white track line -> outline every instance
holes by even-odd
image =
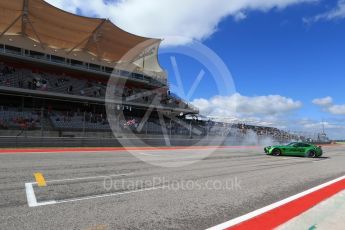
[[[37,202],[35,194],[33,188],[32,183],[25,183],[26,194],[27,198],[28,205],[29,207],[33,207],[37,206]]]
[[[55,201],[56,204],[62,203],[73,202],[87,200],[99,198],[109,197],[112,196],[116,196],[128,194],[142,192],[146,191],[150,191],[160,189],[162,189],[167,186],[159,186],[157,187],[148,188],[144,189],[141,189],[129,191],[124,192],[114,193],[99,195],[91,196],[80,198],[70,199]]]
[[[139,154],[147,156],[155,156],[157,155],[146,153],[140,152]]]
[[[254,211],[239,217],[235,218],[231,220],[218,225],[207,229],[208,230],[222,230],[236,225],[242,222],[246,221],[262,214],[269,211],[279,207],[292,201],[309,194],[328,186],[345,179],[345,175],[343,176],[338,178],[320,185],[307,190],[282,200],[267,206]]]
[[[92,199],[101,198],[106,197],[123,195],[128,194],[141,192],[162,189],[167,186],[160,186],[154,187],[135,190],[122,192],[115,193],[111,193],[99,195],[83,197],[79,198],[62,200],[54,200],[42,202],[37,202],[37,200],[34,192],[33,185],[37,185],[37,182],[28,182],[30,183],[25,183],[25,187],[28,204],[29,207],[33,207],[49,205],[62,203],[73,202]],[[130,173],[128,174],[118,174],[103,176],[88,177],[80,178],[63,179],[59,180],[55,180],[45,181],[48,183],[58,182],[69,181],[83,180],[100,178],[115,177],[119,177],[124,176],[131,175],[134,173]]]
[[[57,204],[73,202],[81,201],[99,198],[109,197],[114,196],[118,196],[128,194],[141,192],[162,189],[167,186],[161,186],[143,189],[134,190],[130,191],[116,193],[112,193],[100,195],[90,196],[80,198],[61,200],[53,200],[42,202],[37,202],[32,185],[32,183],[25,183],[26,187],[28,203],[29,207],[33,207],[50,205]]]
[[[26,194],[28,203],[29,208],[30,207],[34,207],[46,205],[57,203],[54,201],[42,202],[38,203],[34,192],[33,185],[34,183],[25,183]]]
[[[133,173],[129,173],[127,174],[118,174],[102,176],[87,177],[81,178],[76,178],[64,179],[52,180],[48,180],[45,182],[49,183],[60,182],[67,181],[84,180],[94,179],[101,178],[116,177],[120,177],[129,175],[133,175]]]

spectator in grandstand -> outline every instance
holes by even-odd
[[[52,114],[52,108],[51,104],[49,104],[47,109],[48,115]]]
[[[0,129],[8,129],[8,125],[6,121],[7,120],[0,119]]]
[[[47,81],[46,80],[42,80],[42,83],[41,90],[46,91],[47,91],[48,87],[47,86]]]
[[[37,80],[35,79],[33,79],[31,83],[31,89],[36,90],[37,88]]]
[[[70,94],[74,93],[73,92],[73,85],[71,85],[67,88],[67,92]]]
[[[93,86],[90,80],[88,80],[85,87],[87,88],[91,88]]]
[[[33,129],[36,128],[36,121],[33,119],[32,118],[29,124],[29,128]]]
[[[27,87],[28,89],[32,89],[32,82],[29,80],[27,83]]]
[[[102,95],[102,91],[101,87],[98,87],[97,90],[97,97],[100,97]]]
[[[19,88],[23,88],[24,87],[24,83],[23,79],[20,79],[18,82],[18,84]]]
[[[10,83],[9,79],[6,79],[5,82],[5,86],[10,87]]]
[[[36,89],[40,89],[42,85],[41,84],[40,80],[35,79],[34,78],[35,82]]]

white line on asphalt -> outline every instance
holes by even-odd
[[[29,207],[33,207],[50,205],[64,203],[74,202],[88,200],[92,199],[108,197],[113,196],[118,196],[128,194],[154,190],[161,189],[162,189],[167,186],[161,186],[143,189],[134,190],[130,191],[116,193],[112,193],[100,195],[90,196],[80,198],[61,200],[54,200],[42,202],[37,202],[32,185],[32,183],[26,183],[26,185],[28,185],[30,192],[30,198],[27,194]]]
[[[317,160],[313,160],[312,162],[314,163],[319,162],[323,162],[331,159],[319,159]]]
[[[321,189],[337,182],[345,179],[345,175],[343,176],[338,178],[320,185],[297,194],[277,202],[249,213],[218,225],[207,229],[208,230],[222,230],[236,225],[242,222],[246,221],[262,214],[269,211],[288,203],[299,198],[304,196]]]
[[[128,194],[142,192],[146,191],[150,191],[160,189],[162,189],[167,186],[160,186],[156,187],[149,188],[143,189],[141,189],[129,191],[124,192],[114,193],[99,195],[91,196],[80,198],[71,199],[55,201],[56,203],[57,204],[62,203],[73,202],[86,200],[100,198],[108,197],[112,196],[116,196]]]
[[[43,202],[37,203],[37,206],[42,206],[56,204],[56,201],[46,201],[48,202]]]
[[[42,202],[37,202],[37,201],[33,187],[33,185],[37,185],[37,182],[31,182],[29,183],[25,183],[26,194],[29,207],[33,207],[49,205],[61,203],[73,202],[98,198],[123,195],[127,194],[140,192],[153,190],[162,189],[167,186],[161,186],[143,189],[134,190],[130,191],[115,193],[111,193],[100,195],[90,196],[72,199],[60,200],[54,200]],[[130,173],[126,174],[118,174],[102,176],[87,177],[81,178],[74,178],[68,179],[54,180],[47,181],[45,182],[49,183],[68,181],[84,180],[100,178],[114,177],[118,177],[130,175],[133,175],[133,173]]]
[[[45,182],[50,183],[58,182],[69,181],[82,180],[95,179],[99,178],[116,177],[120,177],[129,175],[133,175],[133,173],[129,173],[127,174],[116,174],[112,175],[98,176],[91,177],[77,178],[64,179],[52,180],[48,180]]]
[[[139,154],[147,156],[155,156],[157,155],[146,153],[141,153],[143,152],[139,153]]]
[[[57,202],[53,201],[43,202],[38,203],[34,192],[33,185],[34,184],[38,184],[35,182],[31,182],[33,183],[25,183],[26,194],[28,203],[29,208],[30,207],[34,207],[46,205],[54,204]]]
[[[29,207],[33,207],[37,206],[37,202],[35,194],[33,188],[32,183],[25,183],[25,187],[27,199],[28,205]]]

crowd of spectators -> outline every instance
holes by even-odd
[[[15,73],[15,68],[11,67],[8,66],[1,62],[0,63],[0,85],[10,86],[10,82],[9,79],[6,78],[7,75]]]
[[[38,128],[40,125],[40,115],[38,112],[32,111],[18,111],[17,109],[5,107],[6,106],[1,106],[0,109],[0,129],[4,129],[19,128],[23,130],[27,130],[34,129]]]
[[[248,125],[241,123],[242,124],[237,124],[236,127],[244,134],[245,134],[249,131],[253,131],[259,137],[265,136],[269,136],[275,139],[283,141],[286,140],[286,141],[291,140],[297,140],[301,138],[301,137],[279,129],[278,128],[261,126]]]
[[[95,80],[75,78],[64,74],[58,75],[40,71],[35,72],[31,70],[22,68],[16,68],[0,63],[0,85],[10,87],[20,88],[34,90],[45,91],[89,97],[98,98],[105,98],[107,83]],[[168,90],[154,89],[147,89],[124,85],[117,85],[114,92],[114,96],[129,102],[148,104],[154,104],[176,108],[188,109],[190,106],[182,99],[172,94]]]
[[[165,120],[166,126],[168,133],[173,135],[214,136],[227,136],[237,140],[242,140],[248,135],[254,133],[258,139],[268,137],[278,142],[288,142],[294,140],[301,140],[304,138],[276,128],[250,125],[241,123],[237,124],[223,122],[205,121],[181,118],[177,118],[180,122],[168,119]],[[45,119],[49,119],[54,128],[61,130],[66,129],[81,130],[85,129],[89,130],[110,131],[110,126],[105,112],[93,112],[89,111],[85,112],[78,108],[72,111],[55,111],[49,108],[43,113]],[[14,128],[24,130],[41,128],[41,113],[31,110],[20,111],[17,109],[0,106],[0,129],[9,129]],[[123,131],[129,130],[134,132],[151,133],[159,134],[163,132],[161,123],[158,118],[150,118],[141,130],[137,130],[142,118],[133,116],[127,116],[119,121],[119,125]]]
[[[11,67],[8,66],[1,62],[0,63],[0,76],[4,76],[9,74],[13,74],[15,72],[15,68]]]
[[[83,122],[85,118],[85,122],[94,123],[108,124],[107,118],[105,114],[101,113],[97,113],[87,112],[83,113],[79,111],[73,112],[68,111],[62,112],[53,112],[49,115],[51,116],[55,116],[55,121],[71,122],[74,117],[79,117],[81,122]]]
[[[31,70],[22,68],[16,68],[0,63],[0,85],[10,87],[21,88],[33,90],[48,91],[52,92],[68,94],[91,97],[104,97],[105,93],[106,84],[95,80],[90,80],[78,79],[68,76],[64,74],[60,75],[39,71],[35,72]]]
[[[99,98],[105,96],[106,84],[98,81],[77,79],[69,76],[52,74],[44,72],[36,72],[26,69],[19,69],[0,63],[0,85],[11,87],[25,88],[25,89],[46,91]],[[253,132],[259,137],[269,136],[280,141],[296,139],[302,138],[276,128],[249,125],[245,124],[233,124],[221,122],[213,122],[209,121],[197,122],[193,121],[193,128],[201,130],[201,135],[235,135],[241,138],[249,132]],[[163,105],[182,108],[187,108],[190,106],[180,98],[172,94],[168,90],[164,91],[154,89],[150,90],[141,88],[130,87],[123,85],[119,85],[114,92],[115,97],[123,98],[128,102]],[[61,122],[65,123],[77,121],[81,124],[84,123],[99,124],[104,128],[108,123],[105,113],[96,113],[88,112],[84,114],[79,111],[73,112],[61,112],[57,115],[50,112],[49,116],[53,118],[55,122]],[[35,129],[40,122],[38,114],[32,114],[32,117],[16,115],[12,115],[10,120],[2,111],[2,116],[0,116],[0,129],[7,129],[13,126],[18,126],[22,129]],[[181,126],[180,124],[173,122],[166,125],[172,133],[179,134],[185,134],[189,133],[188,127]],[[140,119],[132,117],[127,120],[120,121],[120,125],[125,128],[130,128],[137,127]],[[151,124],[160,123],[151,120]],[[229,132],[235,128],[236,132]]]

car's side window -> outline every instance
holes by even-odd
[[[293,146],[295,147],[309,147],[309,145],[307,144],[302,143],[298,143]]]

